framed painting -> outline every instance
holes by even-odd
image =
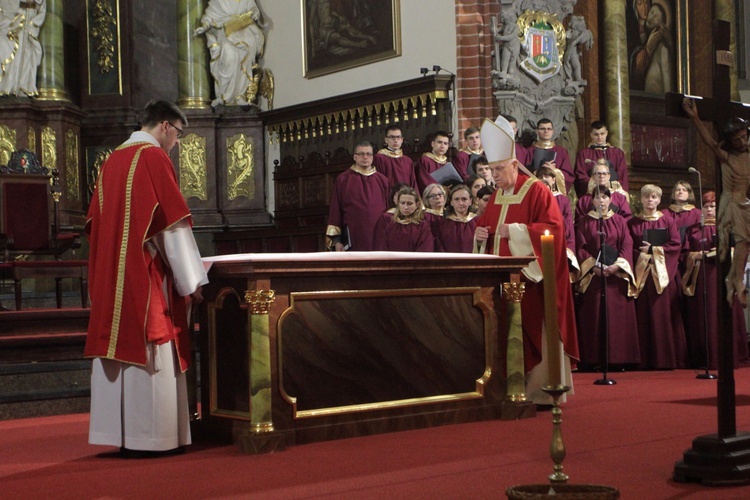
[[[401,56],[400,21],[400,9],[399,0],[301,0],[302,8],[302,28],[304,71],[304,78],[312,78],[394,57]]]
[[[626,21],[630,90],[638,93],[663,96],[667,92],[684,92],[688,74],[687,43],[687,13],[685,0],[626,0]]]

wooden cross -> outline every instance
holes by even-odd
[[[698,437],[694,440],[692,449],[685,452],[683,461],[675,464],[674,477],[676,481],[690,481],[699,480],[707,484],[720,484],[724,481],[750,481],[750,473],[745,464],[732,463],[731,453],[750,452],[750,441],[745,434],[738,436],[736,429],[736,404],[733,362],[733,334],[732,315],[725,297],[724,279],[731,265],[728,258],[719,268],[717,273],[718,329],[718,342],[719,374],[717,385],[718,434]],[[681,105],[685,97],[694,98],[700,120],[713,122],[720,134],[731,117],[739,117],[750,121],[750,107],[731,100],[730,69],[733,63],[733,55],[729,50],[731,25],[728,21],[715,20],[713,30],[715,62],[713,69],[713,98],[702,98],[676,93],[666,93],[666,116],[685,117]],[[717,160],[715,181],[717,194],[721,189],[721,166]],[[707,456],[712,456],[710,468],[705,465]],[[715,457],[727,457],[724,461]]]

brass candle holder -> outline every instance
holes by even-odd
[[[560,407],[560,397],[570,390],[570,386],[559,385],[555,386],[546,386],[541,389],[553,398],[552,418],[553,430],[550,446],[550,456],[555,465],[553,468],[554,472],[548,476],[551,484],[563,484],[568,481],[569,476],[563,473],[563,467],[562,463],[566,455],[561,426],[562,420],[562,411]]]

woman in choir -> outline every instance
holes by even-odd
[[[473,197],[474,201],[470,210],[476,213],[477,209],[476,203],[478,198],[477,194],[479,190],[487,185],[486,180],[478,175],[474,174],[467,179],[466,184],[469,188]]]
[[[427,186],[423,192],[422,200],[423,200],[425,213],[438,217],[443,217],[446,203],[446,196],[444,187],[436,183],[434,183]]]
[[[651,369],[672,369],[685,367],[687,358],[685,336],[678,298],[678,264],[681,247],[679,233],[672,218],[664,215],[657,207],[661,201],[662,190],[657,186],[648,183],[641,188],[642,213],[630,219],[628,225],[633,241],[635,273],[638,289],[636,301],[636,307],[641,355],[641,367]]]
[[[629,202],[629,195],[623,189],[618,181],[611,181],[611,165],[606,159],[600,158],[594,165],[591,170],[587,193],[580,197],[576,205],[575,214],[576,223],[580,220],[584,219],[593,206],[593,200],[597,187],[605,187],[609,188],[611,195],[611,209],[627,221],[632,217],[632,213]]]
[[[489,186],[485,186],[477,192],[475,206],[476,204],[476,215],[477,217],[483,214],[486,209],[487,205],[491,199],[495,191],[493,187]]]
[[[680,180],[674,186],[672,191],[671,204],[664,213],[673,218],[681,236],[681,242],[684,242],[687,229],[695,224],[700,223],[701,215],[701,211],[695,207],[696,202],[693,190],[688,182]]]
[[[389,219],[381,218],[378,222],[375,229],[376,250],[387,251],[434,252],[434,238],[431,231],[429,222],[425,219],[421,201],[413,187],[404,187],[397,194],[398,204],[395,212]]]
[[[472,253],[475,228],[475,214],[470,209],[473,204],[474,198],[469,187],[460,184],[451,189],[449,196],[450,204],[446,217],[438,220],[432,225],[435,238],[435,251],[442,252]]]
[[[564,194],[557,189],[556,176],[555,172],[551,168],[544,166],[540,166],[535,173],[536,177],[542,181],[552,192],[563,217],[565,226],[565,234],[568,251],[574,253],[576,248],[575,239],[575,228],[573,224],[573,219],[570,204],[570,199]]]
[[[706,342],[708,338],[708,369],[718,369],[718,346],[717,275],[716,248],[717,244],[716,233],[716,199],[715,192],[709,191],[703,195],[702,204],[704,223],[694,224],[688,228],[685,245],[688,251],[685,261],[686,269],[682,279],[682,288],[685,299],[687,316],[685,326],[688,350],[692,368],[706,368]],[[742,307],[735,294],[731,308],[734,334],[734,368],[748,363],[748,351],[747,334]],[[704,331],[707,324],[708,334]],[[705,284],[705,297],[704,301],[704,282]]]
[[[625,219],[611,210],[611,193],[608,187],[602,187],[593,199],[595,207],[576,224],[577,257],[581,265],[581,278],[576,284],[577,291],[581,294],[577,319],[580,360],[582,365],[593,368],[604,363],[605,326],[602,311],[602,286],[606,280],[606,317],[608,329],[608,360],[611,364],[623,366],[634,366],[640,363],[640,353],[634,296],[637,289],[632,266],[633,242]],[[604,252],[601,252],[600,228],[604,235]]]

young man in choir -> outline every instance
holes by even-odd
[[[603,159],[609,162],[611,170],[624,191],[628,193],[628,169],[624,153],[621,149],[613,146],[607,141],[608,135],[607,125],[601,121],[594,121],[590,127],[591,142],[588,147],[578,152],[575,164],[575,191],[579,198],[587,193],[591,170],[598,160]]]
[[[480,129],[476,127],[468,127],[464,133],[465,147],[460,149],[456,155],[453,162],[458,172],[464,180],[468,179],[471,175],[476,174],[472,167],[473,161],[485,153],[481,145]]]
[[[633,269],[633,242],[625,219],[611,210],[611,191],[605,186],[594,194],[592,209],[576,225],[576,242],[578,259],[581,264],[581,279],[576,283],[577,291],[581,294],[577,318],[578,334],[581,362],[591,368],[604,363],[603,348],[608,329],[608,362],[612,364],[634,366],[640,363],[640,351],[634,297],[637,289]],[[607,330],[603,329],[602,288],[606,279],[606,302]],[[604,236],[604,250],[602,251],[600,229]]]
[[[628,226],[633,240],[635,273],[638,289],[636,301],[636,312],[638,321],[639,341],[641,352],[641,367],[648,369],[672,369],[685,367],[687,358],[685,336],[678,295],[679,280],[678,273],[678,264],[681,247],[679,233],[672,218],[664,215],[658,208],[663,190],[657,186],[648,183],[641,188],[642,212],[628,221]]]
[[[431,145],[432,150],[423,154],[415,163],[414,168],[418,187],[421,192],[430,184],[437,182],[430,174],[449,163],[448,158],[446,155],[449,149],[450,141],[448,134],[442,131],[438,131],[434,135]]]
[[[336,177],[331,198],[326,235],[329,239],[330,245],[335,251],[343,251],[347,249],[355,251],[369,251],[375,249],[374,232],[375,226],[379,218],[388,208],[389,185],[387,178],[372,166],[373,156],[373,146],[367,141],[356,144],[353,156],[355,164]]]
[[[536,131],[537,135],[537,139],[528,150],[527,157],[527,166],[533,173],[538,167],[543,165],[561,172],[565,185],[563,194],[567,195],[574,182],[574,173],[569,158],[568,152],[564,147],[557,145],[553,139],[555,133],[552,121],[547,118],[543,118],[538,121]]]
[[[487,206],[491,199],[491,198],[495,191],[495,189],[489,186],[485,186],[478,191],[475,197],[476,199],[476,213],[477,217],[481,216],[485,211]]]
[[[511,126],[514,134],[515,146],[515,151],[517,160],[523,165],[527,165],[528,161],[528,148],[524,147],[519,141],[518,132],[518,121],[514,116],[507,114],[500,115],[507,120]]]
[[[373,165],[377,171],[381,173],[387,177],[391,187],[399,183],[403,183],[411,187],[416,188],[416,178],[414,172],[414,165],[411,159],[403,154],[402,147],[404,139],[401,129],[396,125],[390,125],[386,128],[385,135],[385,142],[387,147],[379,150],[373,159]]]
[[[492,175],[492,171],[489,164],[488,160],[485,156],[481,156],[476,159],[472,162],[472,167],[476,173],[476,175],[482,177],[485,181],[486,185],[493,187],[496,186]]]
[[[477,253],[489,253],[502,256],[541,256],[541,237],[547,231],[554,236],[556,299],[560,337],[564,353],[560,362],[563,369],[559,375],[564,385],[572,386],[571,361],[578,359],[578,347],[572,294],[569,279],[563,219],[550,190],[528,172],[515,158],[515,143],[511,125],[500,116],[495,123],[486,119],[481,129],[482,139],[497,188],[483,215],[476,220],[475,247]],[[524,358],[526,366],[526,396],[538,404],[549,404],[552,399],[540,389],[549,379],[546,340],[543,334],[544,312],[544,295],[540,263],[536,260],[522,270],[525,290],[521,304],[524,336]]]

